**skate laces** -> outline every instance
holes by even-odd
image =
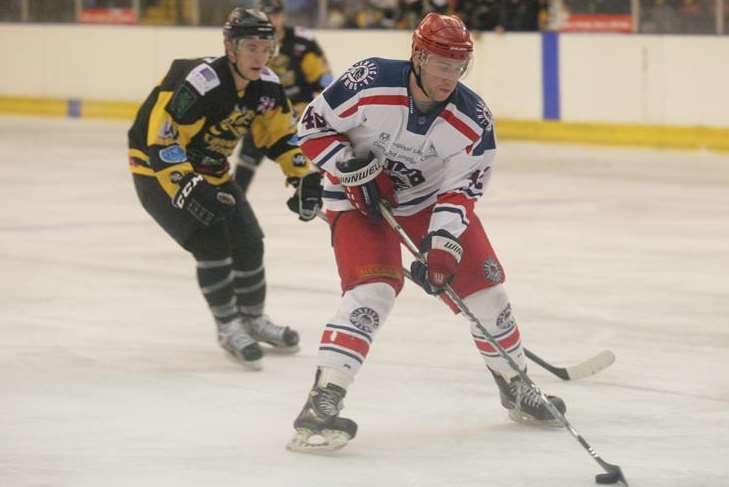
[[[263,340],[272,341],[283,341],[283,337],[286,330],[286,327],[274,324],[266,314],[250,320],[250,329],[252,334]]]
[[[526,383],[519,378],[511,382],[510,387],[511,391],[515,398],[517,404],[524,404],[530,407],[537,407],[542,404],[540,390],[536,387]]]
[[[337,416],[342,408],[342,404],[343,394],[327,386],[326,388],[317,387],[312,398],[312,403],[317,413],[326,416]]]
[[[239,350],[255,342],[255,341],[246,331],[239,322],[234,320],[230,322],[218,325],[218,334],[221,345]]]

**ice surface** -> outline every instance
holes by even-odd
[[[249,372],[227,360],[215,342],[212,322],[195,282],[193,261],[156,226],[138,204],[126,165],[125,123],[0,118],[0,481],[0,486],[118,487],[253,485],[257,487],[318,486],[434,487],[438,486],[571,487],[590,486],[600,469],[567,432],[532,429],[508,422],[493,383],[471,341],[466,322],[412,286],[405,289],[348,396],[344,413],[359,422],[360,435],[343,451],[326,457],[295,454],[283,449],[313,378],[319,334],[338,301],[338,280],[324,223],[301,223],[285,207],[286,190],[279,169],[269,162],[256,177],[251,196],[265,231],[270,315],[277,321],[294,325],[302,332],[302,352],[292,357],[267,355],[263,372]],[[605,348],[616,352],[617,362],[599,375],[567,384],[532,364],[530,374],[549,393],[561,395],[568,405],[568,418],[606,460],[621,465],[632,486],[729,487],[729,156],[706,153],[502,143],[492,184],[478,208],[508,274],[507,286],[527,347],[556,365],[573,364]]]

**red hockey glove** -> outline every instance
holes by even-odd
[[[451,283],[455,275],[463,254],[463,249],[456,237],[443,229],[430,233],[425,237],[421,245],[421,252],[425,255],[426,264],[416,261],[411,264],[411,274],[414,281],[422,287],[429,294],[439,294],[445,291],[445,287]]]
[[[178,180],[179,188],[172,199],[173,206],[179,209],[188,211],[192,216],[205,226],[209,226],[214,222],[224,218],[226,214],[235,208],[236,202],[234,195],[219,190],[219,188],[209,183],[199,174],[190,171]]]
[[[379,201],[387,201],[392,207],[397,206],[394,183],[391,179],[383,170],[383,162],[371,152],[367,157],[355,158],[344,161],[339,161],[336,165],[340,184],[344,187],[347,197],[355,208],[364,215],[376,220],[381,220],[382,216],[379,207]]]

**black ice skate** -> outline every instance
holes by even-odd
[[[227,323],[217,323],[218,334],[217,335],[220,346],[231,355],[234,360],[253,370],[261,370],[261,360],[264,354],[259,345],[254,338],[252,338],[244,328],[240,320],[237,319]]]
[[[500,375],[491,371],[500,391],[501,404],[509,411],[509,416],[513,421],[522,423],[558,427],[563,424],[556,419],[545,405],[537,388],[523,381],[519,375],[515,376],[508,382]],[[566,406],[561,398],[555,396],[547,395],[548,399],[560,413],[565,414]]]
[[[343,407],[343,399],[346,394],[346,390],[334,384],[330,383],[323,387],[316,384],[311,391],[304,407],[294,423],[296,433],[287,446],[289,450],[306,453],[332,451],[342,448],[357,434],[357,424],[349,419],[339,417],[339,413]]]
[[[278,325],[272,322],[268,316],[264,315],[254,318],[244,318],[244,326],[250,335],[256,340],[271,346],[273,351],[283,353],[295,353],[299,351],[299,334],[291,328]]]

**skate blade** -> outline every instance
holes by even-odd
[[[258,371],[262,370],[263,366],[263,362],[262,358],[257,360],[252,361],[248,361],[244,360],[233,353],[226,351],[226,356],[228,360],[236,364],[241,365],[246,369],[253,371]]]
[[[508,414],[510,419],[515,422],[528,425],[552,429],[562,428],[563,424],[557,419],[538,419],[517,409],[511,409]]]
[[[320,453],[336,451],[342,448],[348,443],[351,438],[348,434],[342,431],[334,430],[323,430],[320,432],[315,432],[306,428],[297,428],[294,436],[288,443],[286,448],[291,451],[303,453]]]
[[[277,345],[273,343],[267,342],[258,342],[261,344],[266,346],[266,351],[275,354],[288,355],[297,353],[300,349],[299,345],[288,346],[284,345]]]

